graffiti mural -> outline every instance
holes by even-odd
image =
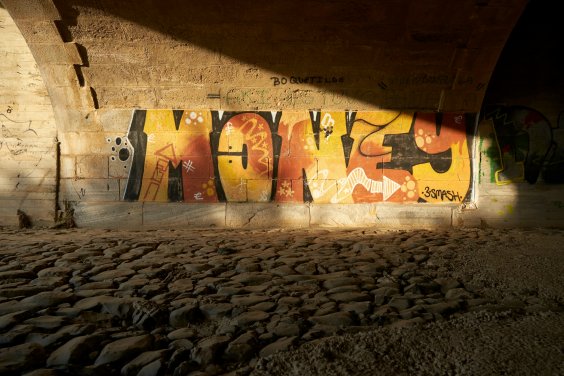
[[[238,112],[195,110],[135,110],[127,138],[133,154],[124,200],[138,201],[229,202],[300,202],[335,203],[406,202],[459,203],[469,198],[472,177],[470,147],[475,121],[475,114],[445,113],[412,113],[387,111],[365,112],[360,111]]]
[[[494,171],[493,178],[496,184],[501,185],[525,181],[534,185],[540,177],[546,183],[564,183],[564,148],[556,143],[555,134],[564,131],[557,127],[553,127],[545,116],[538,111],[524,106],[496,106],[485,113],[484,120],[493,122],[493,133],[496,150],[488,152]],[[560,114],[558,123],[562,122],[562,114]]]

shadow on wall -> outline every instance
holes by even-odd
[[[553,184],[564,183],[564,111],[560,112],[556,125],[552,125],[548,119],[537,110],[523,106],[497,106],[485,109],[484,120],[493,122],[491,137],[495,140],[494,145],[486,151],[491,162],[492,175],[496,184],[501,185],[525,181],[534,185],[539,179],[546,184]]]
[[[229,103],[240,108],[263,110],[255,106],[249,107],[247,103],[262,101],[261,95],[269,98],[264,103],[273,103],[272,96],[279,96],[282,101],[290,95],[301,108],[308,108],[309,103],[319,103],[318,94],[334,93],[323,100],[324,108],[360,108],[358,102],[390,109],[442,109],[441,91],[460,90],[460,96],[474,98],[466,104],[462,100],[454,110],[477,111],[486,84],[470,73],[473,49],[467,48],[487,17],[482,17],[482,10],[487,7],[472,1],[442,4],[439,8],[432,2],[404,1],[377,3],[370,0],[344,1],[279,1],[262,4],[251,1],[228,1],[212,0],[201,2],[172,0],[152,1],[121,2],[117,1],[54,0],[77,44],[84,37],[87,45],[93,39],[112,41],[103,47],[110,50],[122,44],[147,46],[151,60],[160,60],[165,64],[198,64],[216,53],[222,57],[220,64],[227,68],[218,72],[215,79],[228,81],[258,82],[265,90],[229,92]],[[292,89],[305,84],[319,88],[322,93],[292,94]],[[201,53],[198,61],[190,61],[189,44],[209,50],[209,54]],[[230,77],[229,64],[248,63],[246,72],[236,71]],[[96,23],[97,16],[109,14],[116,18]],[[482,68],[494,63],[490,61],[481,60]],[[263,77],[263,71],[272,72],[271,77]],[[485,15],[497,11],[488,8]],[[152,50],[159,52],[154,57],[150,54]],[[457,66],[452,66],[452,60],[457,60]],[[514,13],[519,9],[507,8]]]
[[[535,226],[564,225],[564,72],[561,68],[561,60],[557,55],[558,47],[564,44],[561,21],[564,10],[564,2],[533,1],[529,2],[511,35],[501,55],[488,86],[481,115],[479,146],[481,158],[479,184],[480,207],[488,211],[488,220],[495,221],[495,215],[508,223],[519,223]]]
[[[564,128],[562,122],[562,111],[558,117],[558,125],[553,125],[539,111],[522,106],[494,106],[485,111],[479,126],[478,151],[480,158],[480,169],[478,183],[479,196],[478,205],[481,213],[483,224],[531,226],[562,226],[564,222],[564,160]]]

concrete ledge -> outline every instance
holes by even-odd
[[[562,227],[564,224],[564,201],[560,192],[547,190],[544,192],[539,192],[535,194],[530,192],[520,192],[511,196],[485,195],[480,196],[476,210],[453,211],[453,225],[458,226],[476,227],[475,226],[498,228],[517,227]]]
[[[226,227],[309,227],[310,222],[309,205],[305,204],[286,204],[266,203],[262,204],[250,203],[228,203],[226,206]]]
[[[143,211],[143,203],[137,202],[133,203],[125,202],[93,203],[80,202],[75,205],[75,211],[74,216],[77,227],[94,228],[123,229],[137,229],[142,227]]]
[[[239,228],[247,227],[254,228],[284,228],[333,227],[337,228],[358,227],[375,227],[401,229],[458,227],[490,227],[494,228],[515,227],[562,227],[564,223],[564,204],[560,201],[550,201],[532,208],[518,206],[512,207],[483,200],[477,209],[463,210],[459,206],[447,205],[417,204],[287,204],[265,203],[224,203],[206,204],[139,202],[90,202],[82,201],[75,204],[75,220],[78,227],[93,228],[122,228],[126,229],[159,228],[179,228],[183,227],[200,228],[216,227]],[[15,225],[15,206],[1,211],[0,225]],[[48,216],[38,216],[30,206],[25,212],[31,214],[32,219],[48,219]],[[50,201],[40,200],[41,205],[47,205]],[[41,206],[46,213],[53,213]],[[538,214],[543,209],[543,216]]]
[[[45,199],[33,199],[17,200],[12,197],[0,197],[0,226],[18,226],[18,221],[17,210],[20,209],[30,218],[33,226],[49,226],[53,225],[55,216],[54,203],[55,195],[52,193],[45,196]]]
[[[456,207],[452,205],[413,204],[409,205],[405,204],[375,204],[377,222],[379,225],[387,227],[408,228],[427,228],[448,227],[452,227],[452,212]]]
[[[331,227],[359,227],[374,226],[380,222],[376,216],[377,208],[376,204],[310,204],[310,226]]]
[[[173,203],[143,203],[143,227],[156,228],[161,228],[168,227],[178,229],[188,226],[193,227],[225,227],[226,203],[210,204],[195,204]]]
[[[333,204],[319,205],[311,204],[310,209],[311,217],[310,226],[315,227],[365,227],[374,226],[403,228],[452,227],[452,212],[456,207],[452,205],[412,204],[413,205],[399,204],[375,203],[373,204]]]

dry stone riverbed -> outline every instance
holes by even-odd
[[[66,230],[0,228],[0,375],[266,375],[527,374],[564,375],[563,255],[564,229],[455,229],[437,230],[313,229],[305,230],[189,229],[144,231]]]

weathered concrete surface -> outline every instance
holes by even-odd
[[[200,229],[177,228],[168,230],[139,231],[63,230],[0,230],[0,373],[57,372],[76,374],[130,374],[143,373],[181,375],[196,371],[212,375],[229,373],[263,375],[434,374],[561,374],[564,362],[561,346],[564,316],[562,230],[544,229],[495,230],[491,229],[404,230]]]
[[[562,185],[530,184],[509,175],[516,183],[497,182],[494,174],[505,169],[496,159],[501,150],[515,167],[521,164],[516,152],[498,144],[495,133],[478,131],[471,178],[467,173],[441,181],[472,180],[474,211],[460,211],[456,208],[409,208],[366,206],[328,206],[317,203],[298,207],[227,204],[205,207],[123,202],[134,152],[141,154],[125,142],[134,109],[146,108],[250,111],[261,110],[304,111],[319,109],[323,111],[380,110],[482,113],[482,100],[489,89],[491,102],[530,106],[529,119],[547,118],[550,137],[540,142],[560,149],[540,150],[540,156],[555,156],[546,165],[561,166],[562,144],[560,69],[552,47],[559,44],[559,9],[540,5],[542,12],[524,0],[484,1],[465,0],[450,4],[439,1],[359,1],[352,4],[347,0],[286,2],[266,7],[247,1],[224,2],[212,1],[197,5],[177,0],[158,3],[145,2],[137,7],[117,3],[69,0],[0,0],[0,107],[2,172],[0,183],[0,225],[16,225],[18,208],[29,214],[34,224],[49,225],[68,201],[75,205],[76,222],[83,227],[131,228],[168,226],[178,220],[199,226],[258,227],[417,226],[484,226],[507,227],[518,225],[563,226]],[[523,12],[517,31],[526,42],[511,43],[505,48],[507,38]],[[489,83],[501,50],[507,51],[497,68],[509,72]],[[295,17],[296,9],[307,16],[307,22]],[[525,50],[536,59],[522,59]],[[537,142],[531,142],[528,148],[533,151]]]
[[[400,3],[362,1],[352,4],[346,0],[286,2],[267,7],[243,0],[228,4],[218,1],[196,4],[173,0],[157,4],[146,2],[134,7],[122,4],[72,0],[28,0],[24,7],[19,0],[1,0],[21,29],[45,75],[57,108],[68,107],[84,114],[96,108],[184,108],[196,105],[200,108],[248,109],[375,108],[425,109],[433,111],[478,111],[491,73],[508,36],[526,4],[525,0],[497,1],[482,3],[466,0],[453,4],[436,1],[404,1]],[[60,120],[76,132],[72,119],[61,112]],[[68,68],[76,67],[74,74],[57,74],[56,66]],[[308,15],[303,21],[297,14]]]
[[[32,217],[33,224],[40,225],[50,224],[55,215],[57,152],[56,127],[55,120],[48,91],[33,56],[20,31],[6,10],[0,6],[0,158],[1,162],[0,187],[0,223],[4,225],[18,225],[17,209]]]

